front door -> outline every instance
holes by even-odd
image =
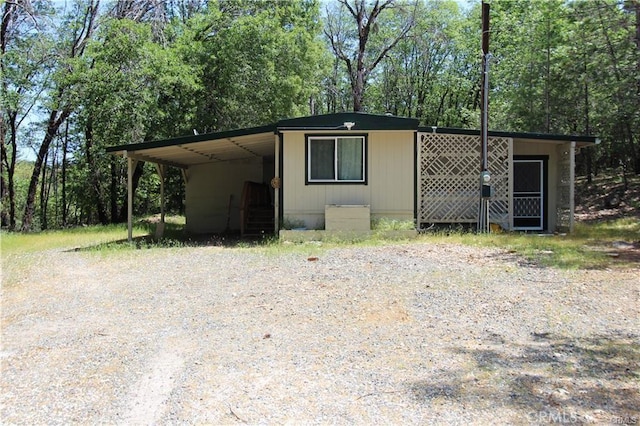
[[[545,229],[547,220],[546,216],[547,168],[547,158],[537,157],[515,157],[513,164],[513,208],[514,230],[536,230],[540,231]]]

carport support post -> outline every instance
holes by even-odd
[[[280,227],[279,221],[280,191],[280,185],[275,185],[271,184],[274,190],[274,233],[277,237]],[[275,177],[279,179],[280,161],[280,136],[276,132],[275,138],[274,161]],[[276,178],[275,181],[279,181]]]
[[[160,221],[163,225],[165,221],[165,194],[164,190],[165,172],[166,169],[164,165],[156,164],[156,169],[158,174],[160,178],[160,187],[161,203],[160,208],[161,206],[161,216]]]
[[[569,189],[570,195],[569,199],[570,207],[569,232],[572,233],[574,229],[575,223],[575,216],[574,218],[575,210],[575,164],[576,142],[572,141],[570,144],[569,161],[570,161],[569,172]]]
[[[161,210],[160,217],[160,221],[157,225],[155,232],[155,239],[159,240],[163,237],[164,233],[165,221],[165,192],[164,190],[166,170],[166,166],[161,164],[156,164],[156,169],[158,174],[160,178],[160,188],[161,202],[160,206]]]

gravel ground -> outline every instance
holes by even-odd
[[[32,256],[30,268],[11,268],[2,288],[2,363],[0,420],[5,424],[68,424],[72,423],[155,424],[284,424],[427,424],[640,423],[640,383],[639,270],[595,271],[563,271],[526,265],[504,252],[451,245],[412,244],[330,249],[313,258],[299,250],[270,251],[213,247],[146,250],[105,254],[56,250]]]

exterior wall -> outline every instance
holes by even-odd
[[[307,229],[324,229],[324,221],[325,205],[333,204],[346,205],[370,205],[372,219],[387,218],[402,220],[414,220],[414,131],[368,131],[367,153],[367,185],[357,184],[321,184],[305,185],[305,133],[317,134],[321,132],[290,131],[283,134],[283,171],[282,175],[283,211],[284,224],[302,221]],[[350,133],[342,131],[325,132],[332,135]]]
[[[548,185],[547,192],[548,208],[545,213],[548,220],[547,225],[548,231],[552,231],[556,230],[558,224],[557,217],[558,206],[557,205],[559,179],[558,172],[558,157],[557,150],[558,144],[550,142],[530,142],[514,139],[514,156],[524,155],[541,156],[548,156]]]
[[[215,163],[192,166],[187,170],[188,180],[186,187],[186,231],[193,233],[211,233],[224,232],[227,228],[228,217],[230,218],[229,225],[230,230],[237,231],[240,227],[239,212],[243,186],[245,181],[263,182],[263,162],[262,157],[248,160]],[[231,195],[231,212],[229,217],[229,201]]]

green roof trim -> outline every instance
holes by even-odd
[[[418,119],[394,116],[390,115],[383,115],[353,112],[338,113],[303,117],[281,120],[277,124],[278,131],[289,130],[351,130],[355,131],[372,130],[411,130],[415,131],[418,127],[419,123]],[[351,128],[346,128],[346,123],[353,123]]]
[[[218,132],[178,137],[169,139],[120,145],[106,148],[106,152],[132,151],[187,144],[192,143],[224,139],[270,132],[275,134],[276,127],[273,124],[264,126]]]
[[[277,122],[263,126],[179,137],[174,138],[114,146],[106,148],[106,152],[134,151],[180,145],[267,133],[277,133],[290,130],[310,131],[332,130],[349,131],[402,130],[446,134],[479,135],[481,130],[439,127],[419,126],[419,119],[413,118],[356,112],[342,112],[339,113],[309,116],[281,120]],[[496,131],[488,131],[489,136],[545,140],[570,141],[599,144],[600,140],[594,136],[560,135],[536,133]]]
[[[493,131],[489,130],[487,135],[497,137],[505,137],[523,139],[554,140],[555,141],[572,141],[598,144],[600,141],[596,136],[565,135],[538,133],[519,132],[499,131]],[[426,133],[451,134],[469,135],[480,136],[480,130],[474,129],[467,129],[438,127],[434,126],[430,127],[424,127],[418,128],[418,131]]]

